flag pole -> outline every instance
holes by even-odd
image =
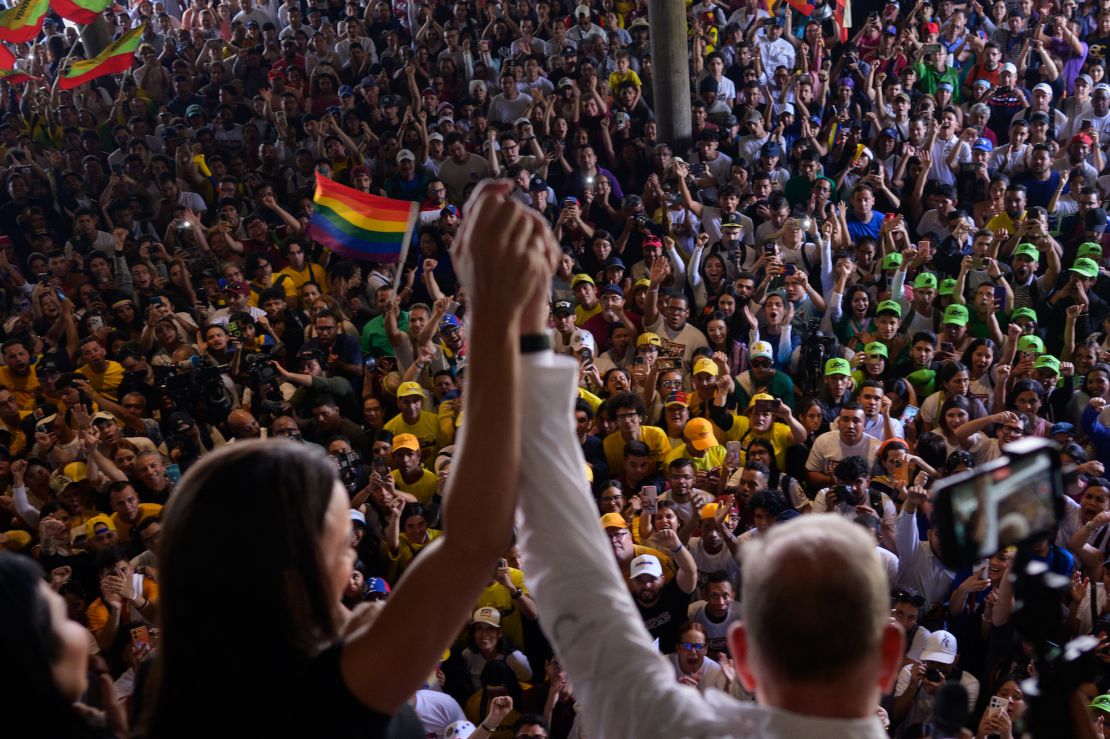
[[[398,268],[395,274],[393,284],[394,295],[397,293],[403,273],[403,268],[406,261],[418,214],[419,203],[413,202],[410,206],[410,211],[401,251],[398,262]]]

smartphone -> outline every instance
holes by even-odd
[[[130,633],[133,648],[138,652],[142,652],[149,651],[152,647],[149,629],[146,625],[131,628]]]
[[[1006,296],[1006,287],[997,285],[993,287],[994,295],[994,300],[998,310],[1005,306]]]
[[[765,399],[755,400],[753,408],[754,413],[769,413],[773,412],[774,406],[774,401]]]
[[[894,484],[904,485],[908,485],[909,481],[909,466],[904,459],[900,459],[894,461],[893,478]]]
[[[90,331],[98,331],[104,327],[104,321],[102,317],[98,315],[89,316],[88,326]]]
[[[933,55],[942,50],[941,44],[927,44],[925,47],[925,55]]]
[[[112,164],[110,169],[113,174],[117,176],[122,176],[124,173],[124,169],[122,164]]]
[[[792,276],[797,273],[797,269],[796,265],[792,264],[786,264],[784,270],[784,274],[787,276]]]
[[[941,342],[940,346],[942,352],[950,354],[955,354],[955,348],[952,342]]]
[[[208,304],[208,296],[206,288],[202,287],[199,287],[195,289],[196,302],[206,305]]]
[[[287,115],[284,110],[279,110],[274,112],[275,123],[277,127],[282,129],[287,128],[288,123],[287,119]]]
[[[729,467],[735,467],[739,465],[742,447],[741,443],[738,441],[728,441],[726,444],[726,459],[727,457]]]
[[[646,363],[646,358],[642,355],[637,355],[634,359],[634,364],[641,365]]]
[[[501,557],[498,561],[497,565],[499,569],[502,568],[506,568],[508,565],[507,560]]]
[[[991,696],[989,704],[989,709],[998,713],[1001,713],[1008,710],[1008,701],[1000,696]]]
[[[770,256],[774,256],[777,252],[777,245],[772,242],[763,245],[763,250],[766,255]]]
[[[919,250],[923,248],[927,248],[931,247],[931,239],[927,238],[919,239],[918,246]]]
[[[641,491],[640,495],[644,511],[650,514],[655,514],[657,511],[657,502],[658,492],[656,486],[644,486]]]
[[[40,273],[36,275],[36,279],[37,283],[41,284],[45,284],[48,282],[49,276],[47,273]]]
[[[911,405],[907,405],[903,411],[902,420],[903,424],[908,424],[913,422],[917,417],[919,410],[918,406]]]

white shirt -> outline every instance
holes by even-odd
[[[926,613],[947,599],[954,573],[946,567],[933,552],[929,542],[919,538],[916,520],[916,514],[903,511],[899,516],[896,525],[896,538],[900,561],[897,585],[901,587],[912,587],[925,598],[926,604],[920,611]]]
[[[815,440],[806,464],[806,470],[825,473],[828,461],[839,461],[850,456],[861,456],[870,464],[874,462],[876,452],[880,442],[873,436],[863,434],[861,440],[853,445],[847,445],[841,441],[839,431],[832,430],[819,435]]]
[[[443,739],[448,726],[457,721],[466,720],[465,714],[455,699],[444,693],[434,690],[425,689],[415,692],[414,710],[426,729],[426,736]]]

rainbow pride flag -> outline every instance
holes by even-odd
[[[418,213],[418,204],[371,195],[342,185],[318,173],[316,177],[315,203],[308,236],[343,257],[381,263],[396,263],[405,259]]]

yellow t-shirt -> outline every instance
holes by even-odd
[[[725,447],[720,445],[709,447],[700,458],[691,455],[687,449],[686,443],[672,449],[665,457],[663,465],[665,475],[667,466],[676,459],[684,457],[690,459],[696,471],[708,472],[718,467],[723,466],[727,451]]]
[[[401,414],[396,415],[384,425],[384,429],[395,435],[406,434],[414,434],[420,442],[422,462],[428,463],[432,461],[442,446],[442,433],[438,416],[428,411],[422,411],[416,423],[411,425],[405,422]]]
[[[27,375],[22,377],[13,374],[7,366],[0,366],[0,385],[9,390],[14,396],[20,410],[29,411],[35,407],[36,391],[40,386],[35,368],[31,367]]]
[[[785,471],[785,451],[791,444],[793,433],[790,427],[782,423],[774,422],[770,430],[762,433],[750,432],[749,420],[747,416],[734,416],[734,423],[727,435],[728,440],[740,441],[744,450],[751,440],[756,438],[769,440],[774,450],[776,465],[780,471]],[[746,463],[746,452],[741,451],[741,464]]]
[[[76,371],[88,378],[89,382],[97,392],[114,401],[118,401],[117,391],[124,376],[124,368],[117,362],[108,360],[106,370],[102,373],[96,373],[88,364],[81,367]]]
[[[505,634],[517,649],[524,649],[523,630],[520,611],[516,607],[517,600],[512,598],[509,590],[499,583],[494,582],[485,589],[478,599],[475,609],[483,607],[492,607],[497,609],[501,616],[501,625]],[[524,595],[528,595],[523,572],[515,568],[509,568],[511,578],[514,585],[522,590]]]
[[[97,598],[88,608],[86,612],[87,622],[87,628],[94,634],[105,627],[109,620],[109,609],[101,598]],[[159,589],[157,584],[151,579],[143,577],[143,597],[150,601],[157,601],[159,597]],[[124,603],[119,624],[124,625],[140,617],[136,608],[132,613],[133,605],[129,602]]]
[[[112,521],[116,528],[118,537],[121,542],[128,540],[130,538],[132,526],[124,521],[117,513],[113,513],[111,517]],[[136,524],[150,517],[155,517],[161,514],[163,506],[159,504],[147,503],[139,503],[139,516]]]
[[[641,429],[641,439],[649,448],[651,452],[649,457],[657,468],[671,448],[670,443],[665,431],[657,427],[644,425]],[[603,440],[603,448],[609,469],[613,473],[623,473],[623,463],[625,442],[618,431],[614,431]]]
[[[291,267],[287,267],[274,274],[274,284],[278,283],[281,275],[288,278],[280,281],[287,297],[296,297],[301,286],[310,281],[318,284],[322,293],[328,294],[328,283],[326,271],[320,266],[311,262],[306,262],[304,270],[296,271]]]
[[[986,228],[991,230],[997,233],[999,229],[1005,229],[1011,234],[1015,233],[1016,223],[1014,219],[1004,211],[1003,212],[991,218],[987,224]],[[1024,212],[1021,219],[1023,219],[1027,216]]]
[[[414,495],[422,505],[427,505],[437,490],[437,476],[431,471],[424,469],[421,478],[411,484],[405,482],[399,470],[393,470],[391,474],[397,490]]]
[[[608,82],[609,89],[615,94],[618,90],[619,85],[626,81],[630,81],[634,83],[637,88],[641,88],[643,83],[635,71],[629,69],[623,75],[617,71],[612,72],[609,77]]]
[[[587,309],[580,305],[575,308],[575,324],[578,326],[582,326],[586,321],[602,312],[602,307],[599,301],[592,309]]]

